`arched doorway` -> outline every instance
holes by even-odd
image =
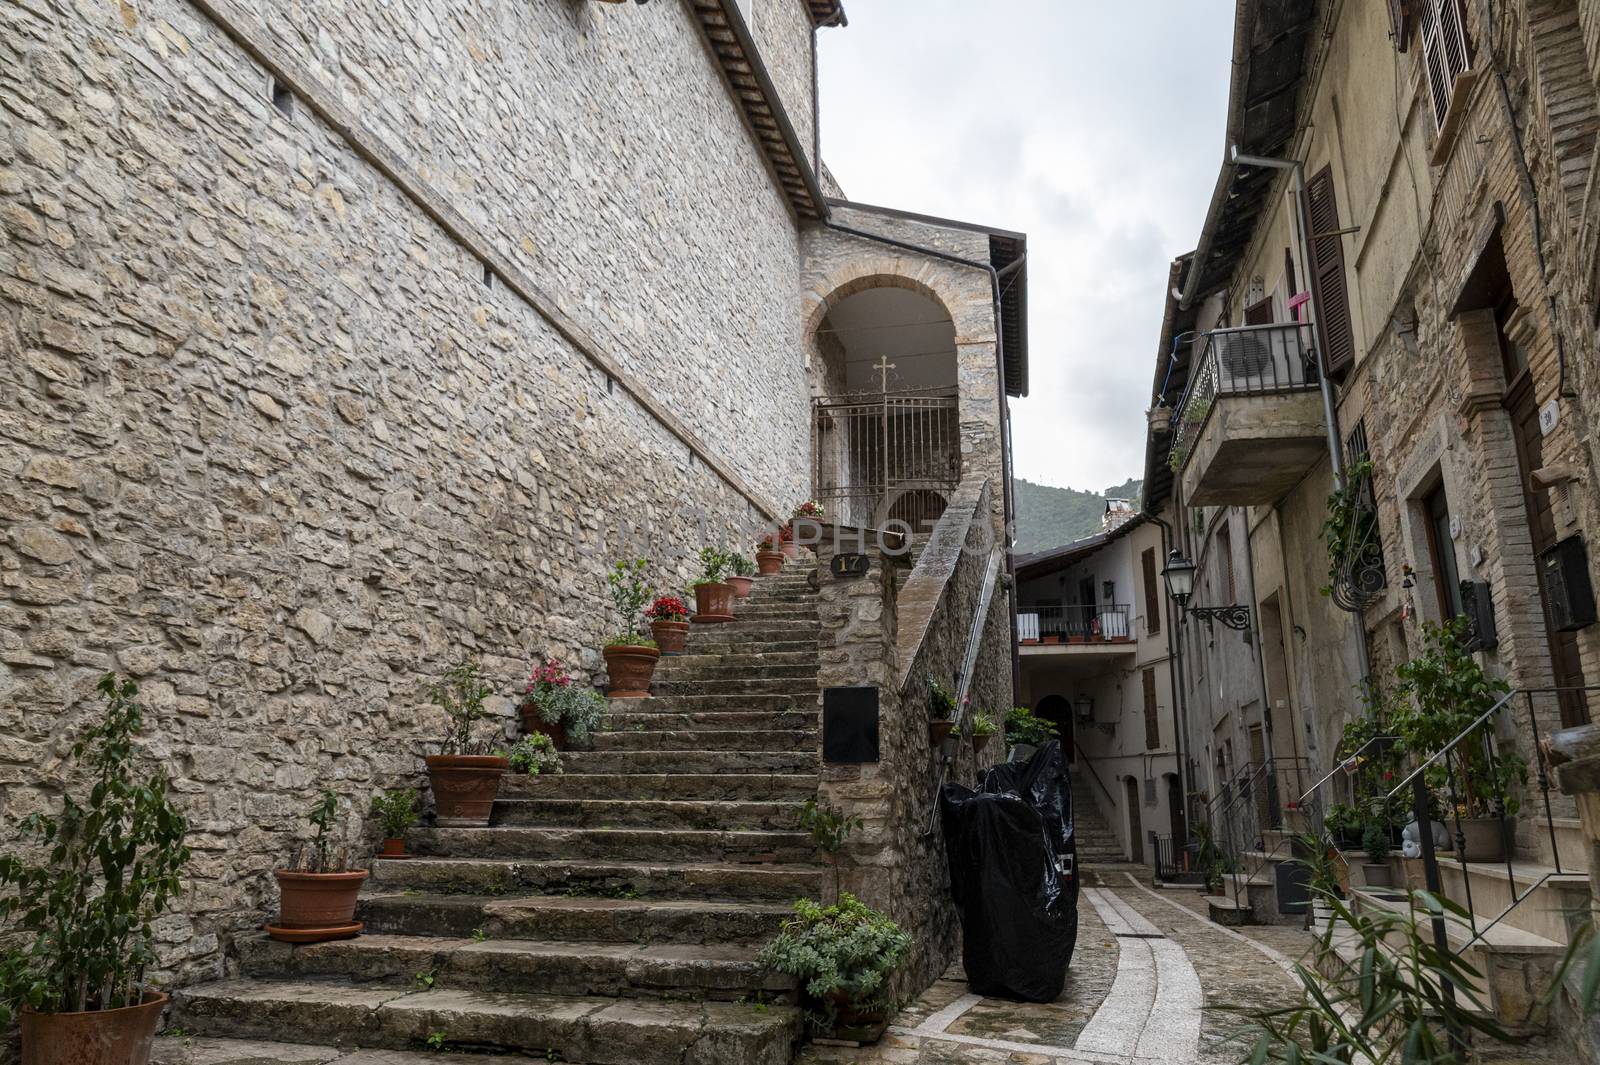
[[[1070,702],[1062,696],[1053,694],[1045,697],[1039,701],[1035,709],[1036,716],[1045,719],[1055,725],[1057,736],[1061,740],[1067,761],[1071,763],[1075,761],[1076,748],[1073,739],[1072,707]]]
[[[1132,863],[1142,864],[1144,860],[1142,822],[1138,781],[1132,776],[1124,778],[1125,800],[1129,837],[1129,851]]]
[[[960,480],[961,460],[955,326],[947,307],[925,286],[908,278],[884,275],[856,279],[844,285],[824,300],[814,321],[808,370],[814,405],[813,495],[846,524],[875,525],[892,516],[908,522],[916,533],[943,511],[944,502]]]

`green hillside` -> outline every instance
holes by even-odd
[[[1096,492],[1059,488],[1017,479],[1014,483],[1017,535],[1016,552],[1020,554],[1053,549],[1100,531],[1105,497],[1131,498],[1137,508],[1143,482],[1136,479]]]

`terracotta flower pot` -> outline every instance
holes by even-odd
[[[954,723],[953,719],[929,719],[929,730],[931,745],[937,748],[951,733]]]
[[[759,576],[777,575],[781,570],[785,556],[781,551],[773,550],[758,550],[756,554],[756,560]]]
[[[662,652],[657,648],[633,645],[611,645],[602,649],[607,666],[609,679],[608,695],[612,698],[644,698],[650,696],[649,688],[654,669]]]
[[[677,655],[683,652],[689,627],[688,621],[654,621],[651,625],[652,636],[660,652],[666,655]]]
[[[296,942],[314,942],[347,937],[360,932],[360,925],[353,920],[360,887],[369,874],[362,870],[322,873],[275,870],[280,892],[280,912],[278,924],[266,926],[271,936]]]
[[[745,598],[751,594],[754,582],[752,577],[735,575],[726,578],[726,582],[733,587],[735,598]]]
[[[784,539],[781,544],[782,554],[789,559],[795,559],[799,557],[799,549],[796,543],[791,539]]]
[[[382,841],[382,849],[379,856],[386,858],[403,858],[408,857],[405,848],[405,840],[402,836],[401,837],[387,838]]]
[[[1514,825],[1509,825],[1503,832],[1501,819],[1493,817],[1461,818],[1459,828],[1463,842],[1459,858],[1466,862],[1500,862],[1506,858],[1506,838],[1507,834],[1514,836]],[[1453,821],[1448,824],[1452,835],[1456,829]]]
[[[696,623],[719,623],[734,621],[733,611],[734,589],[730,583],[704,583],[695,586],[697,612],[692,620]]]
[[[487,825],[501,777],[508,769],[508,759],[500,756],[482,755],[430,755],[425,758],[435,803],[435,824],[441,827],[482,827]]]
[[[169,997],[164,992],[146,991],[140,1004],[111,1010],[56,1013],[37,1012],[25,1005],[20,1013],[23,1065],[146,1065],[150,1057],[157,1028]]]
[[[987,745],[990,739],[990,735],[979,735],[975,734],[971,737],[973,749],[975,754],[981,753]]]
[[[556,750],[566,750],[567,736],[564,722],[559,721],[553,724],[546,723],[533,708],[519,708],[523,733],[528,735],[539,733],[549,736]]]
[[[884,1007],[866,1008],[857,1008],[843,992],[830,992],[825,998],[836,1010],[834,1025],[828,1036],[835,1039],[868,1044],[877,1042],[882,1036],[887,1027],[887,1011]]]

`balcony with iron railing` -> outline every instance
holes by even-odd
[[[1107,604],[1092,606],[1023,603],[1018,608],[1018,638],[1027,653],[1073,653],[1077,651],[1133,650],[1134,637],[1129,604]]]
[[[1172,417],[1171,463],[1182,482],[1185,502],[1192,506],[1255,505],[1277,502],[1326,454],[1326,434],[1316,356],[1309,324],[1287,323],[1216,330],[1203,335],[1189,384]]]

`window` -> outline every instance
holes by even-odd
[[[1357,485],[1358,508],[1344,558],[1341,563],[1342,580],[1338,582],[1340,594],[1351,602],[1367,602],[1386,586],[1387,581],[1372,472],[1363,472]],[[1359,419],[1347,438],[1345,449],[1347,468],[1354,469],[1371,460],[1364,419]]]
[[[1146,750],[1151,751],[1158,750],[1161,745],[1159,717],[1159,710],[1157,703],[1156,677],[1154,668],[1145,668],[1142,674]]]
[[[1246,307],[1244,314],[1244,324],[1248,326],[1253,325],[1265,325],[1272,324],[1275,320],[1275,313],[1270,296]]]
[[[1156,553],[1154,548],[1147,548],[1142,552],[1141,559],[1145,616],[1147,633],[1153,635],[1158,634],[1161,630],[1161,616],[1160,607],[1162,590],[1156,567]]]
[[[1306,213],[1310,224],[1311,282],[1315,290],[1315,311],[1323,365],[1329,374],[1336,377],[1347,371],[1355,361],[1355,343],[1348,298],[1342,235],[1331,166],[1326,166],[1308,181],[1306,189]]]
[[[1463,15],[1459,0],[1423,0],[1418,6],[1423,58],[1437,131],[1444,132],[1457,77],[1469,69],[1471,62],[1470,48],[1465,35]]]
[[[1231,546],[1231,534],[1227,525],[1221,525],[1218,530],[1215,542],[1218,558],[1219,587],[1223,596],[1222,603],[1231,604],[1236,603],[1236,593],[1233,560]]]
[[[1429,546],[1440,613],[1446,619],[1458,616],[1463,612],[1453,541],[1449,505],[1444,487],[1442,483],[1423,500],[1423,507],[1426,514]]]

